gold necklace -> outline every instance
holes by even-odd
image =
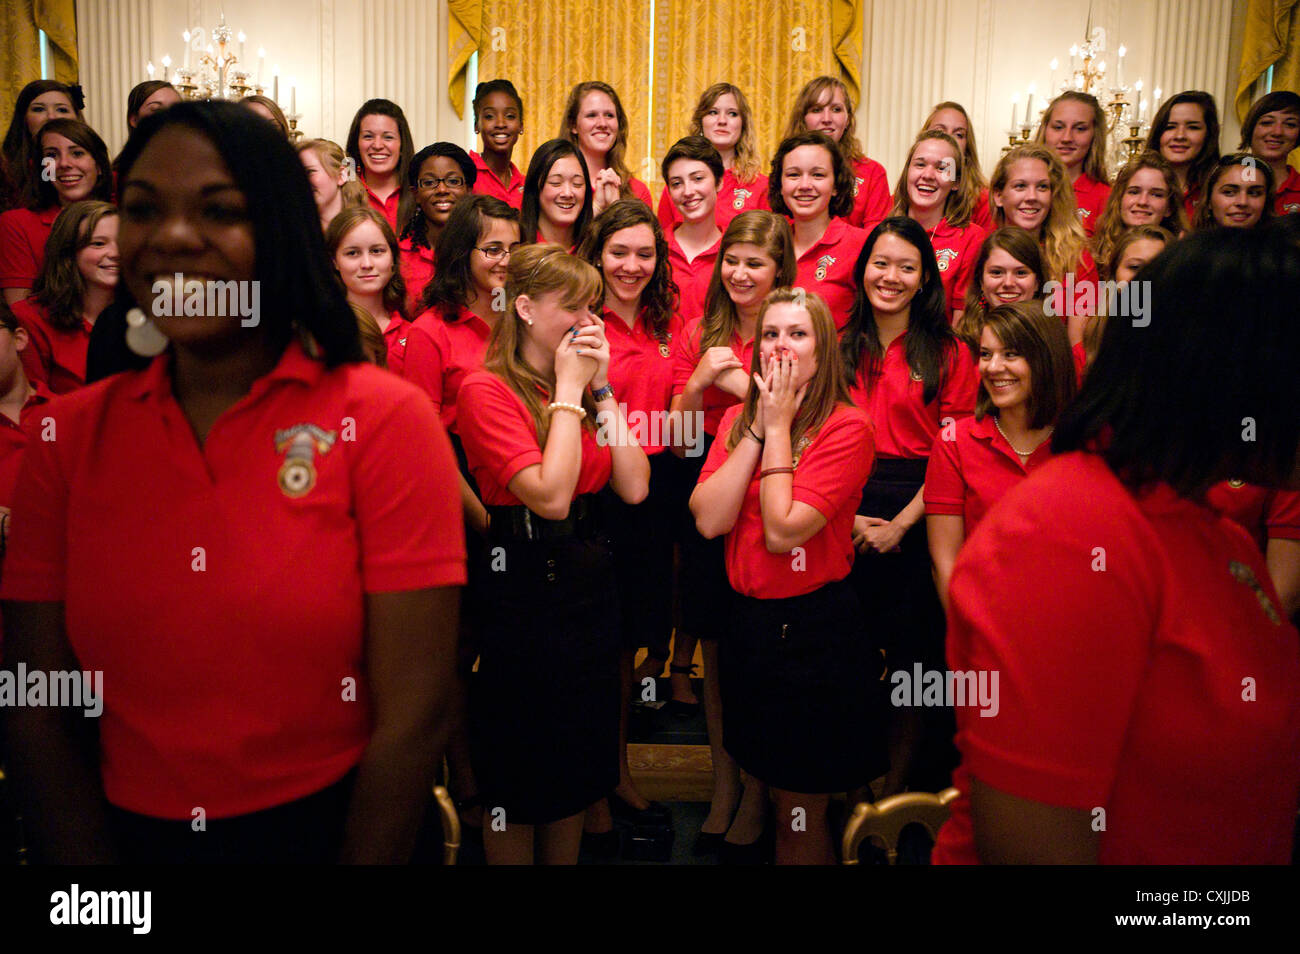
[[[1047,432],[1041,440],[1028,452],[1022,452],[1016,449],[1001,426],[999,417],[995,415],[994,420],[995,426],[1008,445],[1021,459],[1023,463],[1027,463],[1029,459],[1033,454],[1051,435],[1053,427],[1048,427]]]

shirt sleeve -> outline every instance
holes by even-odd
[[[22,217],[19,209],[0,214],[0,288],[32,288],[39,271],[34,250],[22,225]]]
[[[854,411],[840,415],[838,420],[831,420],[802,456],[793,478],[792,500],[810,505],[829,521],[848,504],[860,501],[863,488],[867,482],[874,462],[874,438],[872,425],[862,412]]]
[[[876,161],[868,159],[866,182],[861,186],[869,192],[863,222],[873,222],[889,216],[893,206],[893,202],[890,192],[884,167]]]
[[[1278,490],[1271,494],[1266,510],[1265,517],[1268,539],[1300,540],[1300,492]]]
[[[34,312],[34,308],[29,301],[25,300],[15,304],[12,309],[15,318],[26,331],[28,338],[28,345],[19,355],[21,364],[30,382],[39,382],[48,385],[53,362],[51,342],[45,325]]]
[[[477,372],[465,377],[458,395],[457,427],[471,467],[485,469],[500,488],[506,488],[512,478],[525,468],[542,462],[544,452],[538,442],[534,423],[524,407],[505,382],[486,372]]]
[[[674,336],[672,351],[672,398],[682,394],[697,365],[698,357],[698,342],[693,340],[693,331],[698,333],[699,324],[693,322],[683,328],[680,333]]]
[[[670,234],[675,224],[673,215],[675,208],[671,201],[667,188],[665,188],[661,194],[658,206],[657,216],[662,228],[666,235]]]
[[[27,434],[27,443],[22,455],[12,507],[11,527],[0,590],[0,599],[37,602],[56,602],[64,600],[67,556],[66,547],[69,495],[68,481],[58,454],[60,441],[42,439],[64,431],[65,443],[73,439],[66,429],[74,426],[70,420],[45,410],[33,414],[23,426]],[[53,421],[53,430],[46,428],[46,421]]]
[[[462,585],[466,580],[466,553],[455,457],[436,414],[416,391],[390,379],[394,387],[365,395],[355,413],[357,441],[351,461],[355,511],[360,541],[362,586],[365,593],[396,592],[433,587]]]
[[[431,319],[418,319],[407,328],[406,336],[407,340],[402,370],[403,377],[423,390],[431,400],[436,412],[441,412],[443,395],[443,376],[447,341],[445,331],[436,315],[428,313]]]
[[[956,440],[944,440],[948,429],[943,427],[936,441],[928,462],[924,486],[924,501],[926,514],[939,514],[965,516],[965,495],[966,487]]]
[[[978,387],[978,376],[974,360],[965,344],[959,341],[952,345],[947,371],[939,394],[941,419],[949,417],[958,420],[973,415]]]
[[[653,210],[654,206],[653,198],[649,189],[644,182],[632,176],[629,181],[629,188],[633,197],[640,199],[649,208]]]
[[[950,307],[952,311],[964,309],[965,298],[981,246],[986,237],[985,231],[977,225],[968,226],[963,247],[958,259],[956,273],[953,280]]]
[[[979,526],[958,557],[950,585],[949,664],[952,671],[987,672],[992,675],[997,712],[987,717],[971,706],[957,707],[958,740],[966,770],[985,784],[1009,794],[1047,804],[1085,810],[1106,805],[1144,674],[1160,595],[1151,556],[1124,526],[1126,521],[1056,487],[1025,483],[1012,490]]]

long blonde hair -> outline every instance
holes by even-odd
[[[1086,235],[1076,215],[1074,193],[1064,166],[1054,152],[1044,145],[1026,144],[1010,148],[1000,159],[990,181],[990,196],[1004,191],[1009,179],[1009,170],[1014,163],[1023,160],[1036,160],[1044,163],[1048,170],[1052,193],[1048,214],[1040,228],[1039,240],[1043,248],[1045,263],[1050,278],[1063,281],[1066,272],[1075,267],[1086,244]],[[994,222],[997,227],[1008,225],[1004,209],[996,208]]]
[[[558,138],[564,139],[580,150],[578,135],[572,131],[576,124],[583,100],[591,92],[601,92],[608,96],[614,104],[618,125],[618,129],[614,142],[605,157],[606,166],[618,174],[620,181],[620,198],[631,197],[630,180],[632,174],[626,163],[628,132],[628,119],[617,93],[609,84],[599,81],[587,81],[576,85],[571,92],[566,105]],[[589,170],[589,175],[594,182],[595,170]]]
[[[1107,119],[1105,110],[1097,99],[1089,93],[1075,90],[1067,90],[1051,101],[1038,127],[1034,142],[1038,144],[1045,144],[1045,131],[1056,106],[1066,101],[1078,102],[1090,108],[1093,114],[1093,138],[1088,152],[1083,163],[1083,173],[1099,183],[1109,184],[1110,179],[1105,157],[1106,143]]]
[[[810,317],[815,337],[816,370],[809,383],[809,387],[791,425],[791,446],[797,448],[802,437],[815,433],[827,420],[837,405],[852,405],[842,362],[836,329],[828,307],[819,295],[801,288],[781,287],[770,292],[763,302],[757,319],[756,338],[761,338],[764,319],[772,305],[795,304],[805,308]],[[729,451],[735,448],[742,438],[745,429],[751,426],[757,413],[758,391],[752,375],[762,376],[761,349],[756,345],[753,350],[749,388],[741,411],[728,434],[726,447]]]
[[[340,145],[330,140],[321,138],[304,141],[295,147],[299,154],[310,149],[319,160],[326,174],[336,181],[343,170],[348,157]],[[343,208],[368,204],[365,188],[357,178],[355,168],[340,188]]]
[[[517,312],[516,300],[525,294],[532,299],[551,292],[564,292],[564,306],[599,303],[602,293],[602,282],[599,272],[586,261],[568,253],[560,246],[547,243],[535,243],[521,248],[511,256],[505,289],[507,309],[505,315],[495,323],[488,344],[484,368],[504,380],[523,402],[536,426],[539,445],[544,448],[549,431],[549,413],[545,407],[555,390],[554,370],[544,374],[529,363],[524,355],[524,344],[528,334],[527,327]],[[584,389],[582,405],[588,414],[583,423],[586,428],[595,430],[596,406],[588,390]]]
[[[910,216],[910,202],[907,192],[907,182],[909,170],[916,148],[924,141],[937,140],[946,144],[952,149],[955,166],[953,172],[955,184],[945,201],[944,217],[951,228],[963,229],[969,225],[974,209],[974,199],[964,187],[965,174],[962,149],[950,135],[939,130],[927,130],[919,134],[910,148],[895,186],[892,216]]]
[[[792,108],[785,132],[781,137],[782,141],[809,130],[805,120],[806,113],[819,102],[824,92],[831,91],[840,91],[846,108],[847,123],[838,144],[839,150],[846,163],[851,164],[866,157],[862,146],[856,135],[855,107],[847,87],[840,79],[823,75],[808,82],[799,93]]]
[[[967,110],[960,104],[954,101],[943,101],[934,106],[917,135],[929,130],[934,122],[937,115],[942,110],[949,109],[959,112],[966,121],[966,133],[963,158],[963,180],[961,184],[963,191],[970,196],[970,209],[975,210],[981,192],[987,188],[988,184],[979,161],[974,128]]]
[[[733,84],[721,82],[708,87],[701,95],[692,115],[690,129],[692,135],[703,135],[702,118],[722,95],[729,94],[734,98],[741,116],[742,132],[734,148],[732,172],[737,181],[743,186],[752,183],[761,170],[761,166],[756,137],[753,130],[753,116],[751,108],[742,91]]]
[[[739,330],[740,318],[737,308],[721,282],[721,268],[728,249],[736,244],[753,244],[763,249],[777,265],[773,288],[794,285],[797,273],[791,227],[784,217],[765,210],[751,210],[736,216],[729,225],[722,238],[706,297],[704,317],[701,322],[698,360],[710,347],[730,346],[732,338]]]

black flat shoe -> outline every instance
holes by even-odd
[[[688,703],[671,698],[666,704],[664,711],[672,717],[682,719],[692,719],[699,713],[701,706],[700,702]],[[669,671],[673,674],[680,674],[692,677],[697,666],[693,663],[687,666],[669,665]]]
[[[751,866],[772,863],[774,854],[774,830],[771,824],[767,823],[759,837],[753,843],[741,845],[723,840],[718,861],[721,865],[741,866]]]
[[[725,832],[713,833],[700,831],[697,836],[692,849],[692,854],[697,857],[720,855],[725,839]]]

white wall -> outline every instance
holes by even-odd
[[[126,137],[125,104],[130,87],[146,78],[145,61],[170,53],[176,65],[182,60],[181,32],[192,23],[211,30],[224,7],[229,26],[248,35],[247,51],[255,70],[257,45],[267,48],[266,83],[274,62],[281,66],[281,100],[288,106],[288,77],[298,79],[297,104],[304,133],[344,141],[353,111],[368,97],[385,96],[403,105],[418,145],[444,138],[472,146],[446,95],[446,2],[436,0],[78,0],[78,25],[88,117],[116,152]],[[1069,46],[1082,40],[1088,3],[1076,0],[864,0],[864,94],[857,122],[869,154],[884,163],[892,181],[921,120],[934,103],[946,98],[962,102],[972,114],[986,171],[991,168],[1005,139],[1012,91],[1021,93],[1034,81],[1042,95],[1049,85],[1048,63],[1054,56],[1067,63]],[[1108,73],[1120,40],[1127,46],[1126,81],[1142,75],[1148,91],[1158,84],[1168,94],[1191,87],[1214,92],[1223,109],[1231,104],[1246,0],[1093,0],[1094,21],[1108,30]],[[1224,147],[1235,147],[1238,129],[1235,117],[1225,116]]]

